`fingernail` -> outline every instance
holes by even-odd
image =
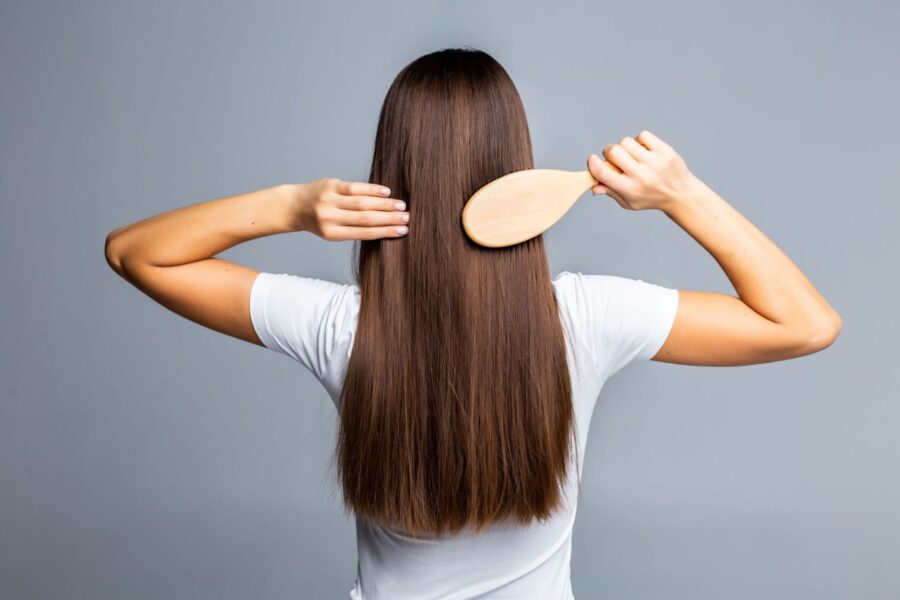
[[[386,187],[382,187],[381,189],[381,193],[386,196],[389,196],[391,192],[391,190],[390,189]]]
[[[402,218],[403,222],[409,222],[410,217],[409,214],[403,214],[401,218]]]
[[[403,202],[398,202],[394,205],[397,210],[404,210],[405,208],[405,203]]]
[[[396,229],[396,230],[398,234],[406,234],[408,231],[408,227],[404,226],[401,226]]]

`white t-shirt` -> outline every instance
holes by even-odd
[[[570,567],[572,531],[577,505],[577,483],[571,479],[567,482],[564,509],[542,525],[497,524],[481,535],[468,532],[439,539],[414,539],[356,516],[358,563],[356,584],[350,591],[350,600],[465,599],[573,600]],[[579,449],[577,470],[580,481],[589,425],[597,397],[606,380],[634,360],[650,360],[662,346],[673,325],[679,301],[678,290],[635,279],[609,275],[590,275],[563,270],[552,280],[565,331]],[[341,387],[352,346],[359,306],[359,287],[295,275],[262,273],[254,280],[250,300],[251,321],[258,336],[265,346],[299,361],[321,382],[338,408]]]

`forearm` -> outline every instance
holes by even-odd
[[[242,194],[207,201],[166,212],[115,230],[107,236],[106,247],[107,259],[116,270],[127,269],[129,265],[163,267],[181,265],[209,258],[244,241],[279,233],[294,231],[294,203],[296,199],[296,185],[279,185]]]
[[[674,200],[662,210],[711,254],[727,275],[742,301],[759,314],[775,323],[818,331],[840,330],[841,322],[837,313],[821,295],[797,266],[762,232],[704,183],[695,177],[688,193]]]

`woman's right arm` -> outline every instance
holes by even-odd
[[[612,197],[624,208],[632,210],[660,209],[707,250],[722,268],[737,292],[737,296],[712,292],[680,290],[678,311],[669,337],[652,360],[682,364],[717,366],[756,364],[788,359],[817,352],[829,346],[837,338],[842,326],[841,318],[794,263],[764,234],[704,183],[690,172],[682,159],[670,146],[648,131],[643,131],[635,138],[626,137],[618,144],[610,144],[604,151],[607,162],[592,154],[588,162],[589,169],[600,184],[594,189]]]

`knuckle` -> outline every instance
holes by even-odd
[[[332,219],[332,211],[327,207],[320,205],[318,205],[315,212],[315,216],[318,223],[329,223]]]
[[[663,158],[664,165],[668,167],[680,166],[682,160],[680,156],[676,154],[672,153],[666,153]]]

